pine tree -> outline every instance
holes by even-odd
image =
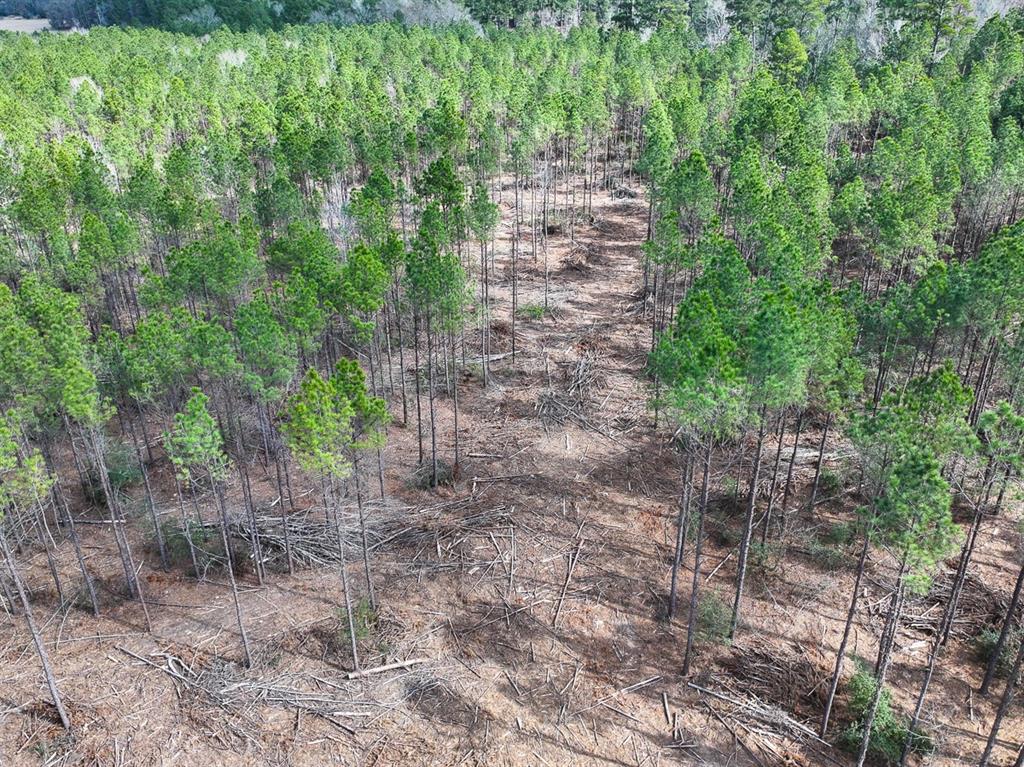
[[[244,623],[235,572],[237,566],[230,539],[230,522],[227,511],[226,486],[229,464],[219,427],[208,409],[209,397],[195,387],[183,410],[175,415],[172,429],[164,434],[164,446],[175,467],[179,480],[195,484],[207,478],[212,484],[220,514],[221,540],[224,552],[225,569],[231,589],[237,623],[246,665],[252,666],[252,653]],[[187,528],[183,534],[191,535]]]

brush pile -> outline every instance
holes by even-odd
[[[1000,628],[1009,605],[1009,596],[990,587],[974,574],[968,573],[961,591],[956,616],[950,633],[961,639],[972,639],[988,628]],[[942,619],[942,613],[949,601],[953,584],[954,572],[947,572],[933,583],[932,587],[925,596],[912,597],[908,596],[904,610],[904,626],[930,635],[936,632]],[[1014,623],[1019,627],[1022,623],[1021,609],[1019,605],[1014,617]]]
[[[737,646],[723,663],[731,676],[740,682],[743,689],[761,699],[787,708],[795,713],[801,713],[810,716],[821,710],[827,694],[829,675],[827,661],[820,652],[794,647],[793,652],[780,654],[765,647],[743,648]]]

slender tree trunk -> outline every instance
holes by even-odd
[[[703,539],[703,527],[708,503],[710,471],[712,447],[712,441],[709,437],[703,455],[702,482],[701,493],[698,505],[698,520],[695,535],[693,577],[689,604],[687,637],[682,672],[683,677],[689,674],[694,640],[698,627],[699,590],[700,586]]]
[[[841,676],[846,650],[852,630],[852,626],[859,600],[860,585],[864,574],[869,548],[870,536],[866,529],[864,536],[849,608],[847,612],[843,635],[837,652],[835,666],[826,698],[820,731],[820,738],[825,739],[835,696]]]
[[[785,433],[785,412],[780,414],[776,455],[774,461],[772,476],[769,492],[768,506],[762,523],[761,542],[762,547],[766,544],[774,505],[774,499],[777,486],[777,481],[778,473],[781,462],[782,447]]]
[[[54,550],[56,546],[45,520],[45,515],[42,510],[42,506],[37,497],[32,512],[32,523],[36,530],[36,535],[43,546],[48,568],[55,586],[59,604],[64,605],[65,599],[63,587],[54,556]]]
[[[125,519],[121,513],[118,500],[110,484],[108,471],[98,430],[94,428],[89,431],[103,491],[107,501],[110,519],[122,556],[122,562],[126,572],[126,582],[130,595],[138,599],[143,611],[148,631],[152,630],[149,613],[142,587],[137,575],[125,524]]]
[[[428,313],[426,322],[428,382],[428,395],[430,426],[431,450],[431,487],[436,488],[438,484],[437,471],[437,451],[436,428],[435,398],[433,337],[430,314]]]
[[[397,289],[393,291],[394,295],[394,305],[395,323],[397,327],[400,374],[399,377],[401,385],[402,399],[403,426],[407,424],[409,419],[408,410],[408,405],[406,373],[406,368],[404,358],[404,342],[402,324],[402,318],[399,309]]]
[[[1019,571],[1010,603],[1005,614],[998,639],[989,659],[979,693],[983,696],[987,695],[991,684],[994,678],[999,658],[1003,651],[1010,633],[1013,629],[1015,616],[1024,586],[1024,563]]]
[[[1015,657],[1013,665],[1002,695],[983,754],[979,762],[979,767],[987,767],[988,763],[997,740],[1001,723],[1015,697],[1015,691],[1024,661],[1024,642],[1021,642]]]
[[[907,737],[903,745],[900,761],[900,767],[904,767],[910,752],[933,675],[943,646],[955,620],[962,588],[966,578],[967,570],[979,528],[982,514],[980,509],[975,515],[968,538],[963,547],[955,575],[950,597],[946,604],[930,649],[928,663],[908,730]]]
[[[759,418],[759,428],[748,494],[747,505],[743,534],[739,550],[737,580],[735,596],[729,632],[729,639],[734,641],[740,618],[741,605],[746,576],[747,563],[751,539],[758,484],[760,479],[761,458],[765,433],[765,425],[766,407],[762,406]]]
[[[186,511],[184,506],[183,489],[179,478],[175,474],[175,480],[182,527],[182,534],[186,540],[190,556],[193,566],[193,571],[197,580],[202,578],[199,567],[198,560],[190,526]]]
[[[421,382],[420,384],[421,371],[419,355],[419,329],[418,312],[414,312],[413,318],[414,324],[414,364],[416,372],[415,379],[416,412],[417,420],[418,460],[418,465],[422,468],[424,461],[423,432],[421,398]]]
[[[358,671],[360,669],[354,611],[352,601],[346,561],[344,529],[341,514],[336,511],[334,515],[339,548],[339,557],[346,616],[349,632],[350,646],[354,669]],[[330,489],[325,489],[325,502],[330,508],[334,503],[334,479],[328,479],[326,484]]]
[[[677,586],[678,574],[685,546],[689,517],[690,498],[692,487],[692,457],[688,449],[685,454],[681,482],[682,486],[680,503],[678,512],[675,548],[672,567],[668,617],[671,622],[675,614],[677,599]]]
[[[166,572],[169,568],[169,560],[163,535],[156,510],[148,473],[134,428],[129,417],[129,431],[132,439],[143,480],[147,504],[154,530],[154,535],[157,542],[162,568]]]
[[[262,586],[265,580],[265,574],[263,556],[258,524],[255,512],[255,505],[252,498],[251,485],[248,469],[240,456],[236,463],[239,470],[244,503],[250,526],[250,548],[258,584]]]
[[[522,217],[520,208],[522,197],[520,186],[518,164],[515,176],[515,232],[512,240],[511,259],[511,282],[512,290],[511,313],[511,360],[514,367],[516,360],[516,323],[518,308],[518,256],[522,246],[521,241],[521,227]],[[535,209],[531,213],[531,229],[532,239],[535,247],[536,238],[535,225]]]
[[[450,330],[449,335],[452,351],[452,390],[454,422],[454,463],[452,473],[453,481],[459,477],[460,455],[459,412],[459,402],[458,389],[460,372],[457,365],[454,338]]]
[[[93,579],[87,568],[81,542],[74,519],[63,493],[59,486],[59,482],[55,482],[54,493],[54,503],[63,510],[65,520],[67,524],[78,564],[83,577],[92,610],[94,616],[99,617],[100,609]]]
[[[788,503],[791,493],[794,468],[801,434],[804,415],[802,410],[797,419],[793,448],[791,453],[788,467],[784,492],[780,510],[781,519],[780,520],[781,528],[784,535],[787,528],[787,516]]]
[[[357,505],[359,520],[365,578],[367,585],[367,594],[371,610],[376,610],[376,602],[369,557],[369,549],[362,492],[358,454],[353,458],[353,476],[356,487]]]
[[[863,726],[863,733],[856,763],[856,767],[863,767],[866,760],[871,740],[871,735],[883,692],[886,678],[893,656],[893,647],[898,630],[904,599],[906,564],[905,559],[901,564],[900,572],[890,608],[892,629],[888,638],[882,646],[883,655],[881,664],[876,675],[876,685],[871,704],[868,710]]]
[[[487,333],[489,312],[488,295],[488,274],[485,239],[480,239],[480,263],[481,281],[480,285],[481,307],[480,334],[482,386],[485,390],[488,385],[488,354]]]
[[[281,459],[280,458],[274,462],[275,468],[277,484],[279,495],[280,511],[279,513],[286,557],[286,561],[289,575],[294,574],[294,560],[288,526],[288,516],[285,505],[285,499],[284,487],[282,477]],[[289,492],[289,502],[291,500]]]
[[[15,564],[4,535],[0,532],[0,551],[11,574],[16,591],[30,632],[43,669],[44,676],[61,723],[65,730],[71,730],[71,722],[62,700],[46,647],[34,618],[32,607]]]
[[[221,517],[222,544],[224,548],[227,574],[234,604],[234,608],[244,654],[244,660],[247,667],[252,667],[252,656],[248,637],[245,629],[242,610],[234,569],[234,562],[228,532],[229,525],[224,488],[220,481],[215,480],[215,493]]]
[[[824,451],[829,431],[833,416],[830,412],[827,416],[826,421],[819,444],[819,449],[814,478],[809,501],[809,509],[813,509],[816,501],[817,493],[819,487],[822,468]]]

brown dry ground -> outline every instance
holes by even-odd
[[[375,631],[361,640],[365,667],[416,657],[428,663],[348,682],[349,657],[339,629],[340,579],[334,568],[272,575],[264,587],[245,577],[243,602],[248,631],[258,652],[255,669],[242,670],[230,594],[223,585],[145,567],[154,632],[145,634],[139,605],[116,599],[119,565],[106,527],[82,525],[90,568],[106,577],[104,616],[97,620],[83,610],[59,611],[40,553],[22,555],[58,678],[76,725],[72,737],[55,728],[35,655],[20,616],[0,617],[0,765],[507,765],[846,764],[849,758],[838,749],[803,746],[731,725],[741,743],[679,675],[686,630],[664,620],[680,460],[653,431],[643,370],[651,332],[633,297],[642,281],[641,246],[647,227],[643,198],[602,195],[595,200],[594,221],[577,224],[576,240],[590,249],[583,266],[563,266],[575,249],[564,231],[549,238],[550,314],[542,319],[519,319],[516,365],[507,356],[493,363],[490,389],[472,374],[460,388],[463,461],[457,486],[432,492],[415,488],[416,424],[392,426],[385,455],[389,496],[409,507],[407,530],[375,553],[373,564],[381,609]],[[784,562],[754,574],[737,645],[810,660],[811,676],[825,674],[838,642],[853,576],[847,568],[830,573],[806,555],[808,534],[850,514],[848,501],[821,504],[813,516],[791,512],[789,550]],[[934,683],[927,712],[940,748],[931,765],[976,764],[995,705],[970,693],[982,671],[965,642],[953,642]],[[589,396],[586,425],[542,423],[535,406],[544,388],[564,389],[566,372],[586,351],[599,354],[603,376]],[[728,515],[730,458],[717,456],[715,511],[702,578],[728,604],[735,572],[729,537],[739,520]],[[1017,533],[1008,518],[986,529],[974,572],[991,586],[1008,592],[1016,569]],[[910,707],[927,649],[927,635],[902,632],[892,675],[896,704]],[[703,644],[696,666],[701,686],[742,691],[743,681],[730,678],[730,648]],[[499,276],[493,288],[494,354],[509,351],[510,285]],[[225,707],[167,674],[169,655],[182,660],[235,703]],[[521,305],[543,303],[543,256],[534,264],[528,242],[521,264]],[[777,701],[806,721],[818,715],[811,688],[780,685]],[[860,612],[852,652],[871,659],[882,617]],[[511,191],[504,188],[496,272],[509,274]],[[873,557],[865,603],[880,603],[892,563]],[[339,701],[327,716],[294,708],[295,692]],[[442,455],[451,459],[451,401],[438,396]],[[1019,743],[1021,718],[1016,711],[1003,730],[1007,742]],[[77,583],[71,551],[61,551],[67,583]],[[811,454],[821,432],[805,428],[800,446]],[[270,476],[258,475],[256,494],[274,497]],[[166,461],[159,462],[154,482],[168,486]],[[579,551],[571,582],[564,587],[569,557]],[[801,484],[811,473],[806,460],[796,468]],[[352,583],[361,587],[359,563],[351,564]],[[684,601],[692,573],[683,569]],[[552,620],[566,588],[557,626]]]

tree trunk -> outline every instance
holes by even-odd
[[[169,560],[163,534],[155,507],[148,473],[134,428],[129,417],[129,431],[132,439],[143,480],[147,504],[150,514],[158,547],[162,569],[166,572],[169,568]],[[142,417],[140,408],[140,418]]]
[[[1018,574],[1013,594],[1001,627],[1000,634],[988,662],[983,680],[979,692],[983,696],[988,694],[991,683],[994,678],[999,657],[1003,651],[1010,632],[1013,628],[1015,614],[1020,601],[1022,590],[1024,586],[1024,563]]]
[[[787,528],[787,509],[788,503],[791,493],[794,468],[801,434],[804,415],[802,410],[797,419],[793,448],[790,457],[789,467],[788,465],[784,492],[780,512],[781,518],[780,523],[784,535]]]
[[[186,511],[184,506],[183,491],[180,480],[175,473],[175,480],[182,527],[182,533],[186,540],[193,566],[193,571],[196,578],[201,579],[200,569]]]
[[[768,506],[762,521],[761,543],[763,547],[766,544],[774,505],[774,499],[777,486],[777,480],[778,472],[781,461],[782,448],[785,432],[785,411],[780,415],[777,442],[777,448],[774,462],[771,482],[769,492]]]
[[[905,559],[901,566],[896,589],[894,593],[890,610],[891,616],[890,622],[892,626],[889,638],[882,646],[882,655],[880,667],[876,676],[876,686],[870,707],[863,725],[863,733],[855,767],[863,767],[869,750],[872,730],[884,689],[885,680],[892,660],[895,637],[898,632],[904,597],[906,565]]]
[[[413,318],[414,328],[414,364],[416,372],[415,379],[416,412],[417,418],[418,460],[418,465],[422,468],[424,460],[423,433],[421,399],[421,392],[420,375],[421,371],[419,355],[419,329],[418,312],[414,312]]]
[[[765,419],[766,407],[762,406],[759,419],[759,428],[748,494],[746,514],[742,539],[739,548],[737,580],[735,596],[729,632],[730,641],[734,640],[740,618],[740,611],[746,576],[747,562],[752,534],[753,523],[760,472],[761,457],[765,433]]]
[[[820,732],[820,738],[825,739],[832,708],[841,675],[846,652],[859,599],[859,591],[865,568],[869,547],[870,536],[868,531],[865,532],[849,608],[847,614],[842,638],[837,653],[835,666],[825,703]]]
[[[111,486],[98,429],[94,428],[89,431],[103,491],[107,501],[110,518],[122,557],[122,562],[126,572],[126,582],[130,595],[137,598],[142,608],[148,632],[152,629],[149,613],[142,587],[137,575],[125,524],[116,495]]]
[[[341,514],[336,512],[334,515],[339,548],[339,557],[346,616],[349,630],[351,650],[354,670],[358,671],[360,667],[358,655],[356,627],[347,570],[347,565],[345,553],[345,546],[344,531]],[[333,479],[328,479],[327,484],[331,490],[325,489],[325,502],[328,507],[332,506],[335,494],[333,490]]]
[[[830,425],[833,417],[831,412],[827,416],[826,421],[819,444],[819,451],[814,478],[811,491],[808,508],[813,510],[815,504],[823,463],[823,456]]]
[[[956,616],[960,596],[980,524],[981,514],[980,510],[975,515],[969,535],[963,546],[952,588],[950,598],[947,602],[930,650],[928,662],[900,759],[900,767],[904,766],[909,755],[932,678],[942,649]]]
[[[671,578],[668,617],[671,622],[675,613],[677,598],[677,586],[678,574],[685,546],[689,517],[690,498],[692,486],[692,456],[688,450],[685,455],[681,480],[682,480],[681,498],[677,520],[677,531]]]
[[[997,739],[1001,723],[1015,696],[1015,690],[1024,660],[1024,642],[1021,642],[1003,692],[984,751],[979,763],[979,767],[986,767]]]
[[[42,665],[45,679],[62,725],[66,731],[71,729],[71,722],[63,703],[45,645],[35,620],[31,605],[9,549],[4,535],[0,532],[0,551],[11,574],[23,611],[25,618]]]
[[[360,478],[360,468],[357,454],[353,460],[353,476],[356,486],[357,506],[359,519],[365,577],[367,585],[367,591],[369,603],[372,610],[376,610],[375,590],[373,586],[369,556],[369,551],[362,492]]]
[[[698,628],[698,613],[702,550],[703,542],[703,528],[708,502],[712,442],[709,437],[703,456],[702,482],[701,493],[698,505],[698,521],[695,536],[693,576],[689,605],[687,638],[682,671],[683,676],[688,675],[692,657],[693,641]]]
[[[221,522],[222,544],[224,548],[227,574],[234,603],[235,614],[243,649],[245,663],[246,667],[252,667],[252,657],[249,643],[244,624],[242,611],[234,569],[234,565],[228,532],[228,519],[224,489],[221,482],[215,480],[215,493],[221,516]]]
[[[431,463],[430,486],[436,488],[438,484],[437,473],[437,451],[436,428],[435,395],[433,346],[433,337],[430,314],[428,313],[426,322],[428,383],[428,395],[430,426],[431,452]]]
[[[458,389],[460,372],[458,369],[453,333],[449,330],[449,338],[452,349],[452,390],[454,422],[454,463],[452,471],[453,482],[459,475],[460,453],[459,418],[459,404]]]
[[[92,610],[95,617],[99,617],[100,609],[93,579],[87,568],[81,542],[74,519],[59,484],[55,482],[54,491],[55,503],[63,510],[65,519],[67,524],[78,564],[83,577]]]

